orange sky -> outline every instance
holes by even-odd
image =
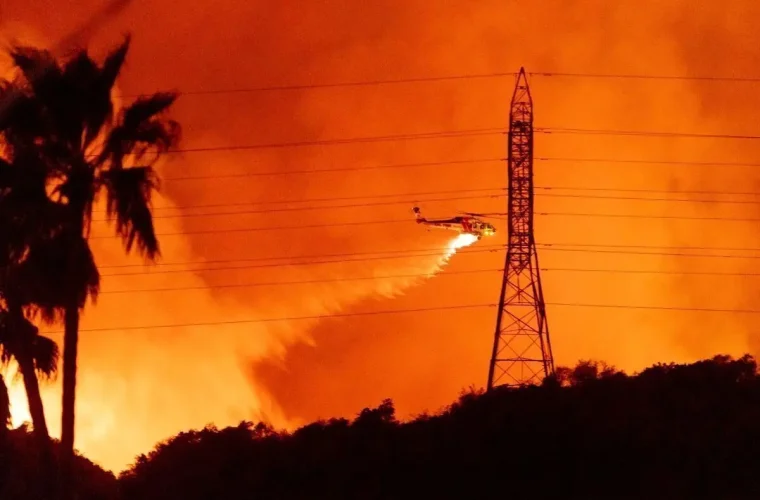
[[[129,29],[134,41],[119,89],[124,95],[168,89],[191,91],[512,71],[646,74],[754,76],[760,54],[754,26],[760,7],[751,0],[723,2],[656,1],[504,2],[500,0],[323,2],[223,1],[176,6],[176,2],[135,0],[121,16],[104,26],[92,44],[99,54]],[[225,425],[266,416],[280,426],[329,416],[349,416],[390,396],[403,416],[440,408],[467,387],[485,384],[496,310],[484,309],[423,314],[363,316],[330,320],[88,332],[82,334],[76,447],[104,466],[118,471],[160,439],[210,422]],[[442,274],[431,280],[388,279],[281,286],[201,289],[220,285],[427,273],[437,257],[352,262],[317,266],[262,267],[209,272],[142,275],[143,267],[111,268],[140,261],[121,258],[118,241],[93,239],[103,275],[127,272],[132,276],[105,276],[100,304],[86,313],[83,329],[230,321],[493,302],[498,300],[500,273],[446,274],[502,266],[503,253],[458,254]],[[506,126],[512,77],[439,82],[283,91],[182,96],[173,114],[184,126],[183,148],[291,142]],[[208,178],[224,174],[361,167],[389,164],[496,158],[506,155],[503,136],[485,136],[181,154],[163,164],[163,207],[493,188],[505,183],[504,165],[497,162],[299,175]],[[164,263],[419,249],[445,245],[447,233],[427,233],[412,222],[409,204],[327,210],[171,218],[165,216],[213,210],[157,210],[159,233],[203,233],[162,237]],[[756,85],[748,83],[550,78],[531,77],[537,127],[736,133],[755,133]],[[568,366],[580,358],[599,358],[633,371],[658,361],[686,361],[716,354],[754,352],[756,316],[681,312],[547,306],[556,362]],[[758,309],[754,277],[544,271],[546,302]],[[536,216],[538,243],[757,248],[760,237],[752,222]],[[754,191],[757,177],[752,168],[536,161],[538,186],[615,187],[628,189]],[[537,157],[756,162],[759,151],[753,141],[536,134]],[[542,267],[752,273],[757,261],[541,250]],[[659,202],[550,197],[538,192],[536,212],[616,213],[700,217],[757,217],[757,205]],[[52,1],[4,1],[2,35],[48,44],[70,30],[100,2],[81,0],[59,12]],[[432,217],[462,211],[505,211],[504,200],[484,199],[420,203]],[[248,232],[207,232],[232,229],[408,218],[409,223]],[[45,399],[53,433],[58,433],[58,383],[46,388]],[[593,195],[638,196],[642,193],[585,192]],[[191,290],[152,292],[138,290],[195,287]],[[220,211],[245,211],[245,206],[216,208]],[[101,223],[94,235],[110,234]]]

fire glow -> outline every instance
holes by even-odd
[[[466,289],[468,302],[494,302],[497,273],[452,276],[431,281],[448,265],[491,268],[503,266],[500,253],[457,252],[474,242],[467,234],[444,233],[432,246],[445,248],[431,256],[247,269],[184,272],[185,266],[153,269],[123,257],[115,241],[93,240],[99,266],[134,266],[145,273],[115,276],[109,269],[103,288],[134,291],[104,296],[87,313],[85,328],[107,330],[82,334],[75,446],[96,463],[118,471],[161,439],[212,422],[222,426],[265,416],[279,428],[278,406],[291,418],[350,417],[361,407],[391,396],[402,415],[450,404],[464,385],[483,382],[492,343],[492,312],[377,316],[333,321],[319,334],[317,321],[245,324],[258,318],[324,316],[404,295],[408,304],[382,303],[378,309],[426,308]],[[581,67],[606,73],[677,74],[755,74],[756,58],[735,49],[758,37],[752,14],[757,2],[736,0],[728,16],[721,2],[667,2],[667,8],[641,9],[636,2],[598,2],[579,16],[573,3],[455,2],[399,2],[395,11],[378,2],[227,2],[222,9],[178,8],[172,1],[146,2],[107,28],[92,50],[100,50],[125,31],[133,31],[135,43],[122,84],[125,96],[167,89],[208,90],[311,83],[372,81],[432,75],[490,74],[524,66],[531,71]],[[320,210],[293,217],[293,212],[184,217],[183,206],[256,203],[281,196],[287,200],[503,186],[504,170],[476,159],[503,157],[504,145],[489,135],[467,135],[432,140],[348,142],[325,147],[291,147],[175,155],[166,167],[158,223],[162,238],[164,262],[236,261],[291,254],[313,255],[421,248],[419,228],[400,229],[398,225],[338,226],[317,230],[242,232],[245,227],[313,225],[396,218],[391,206],[356,207],[349,211]],[[628,244],[667,248],[674,245],[758,247],[756,225],[723,224],[702,220],[676,220],[679,215],[755,218],[756,205],[601,199],[565,196],[537,196],[539,240],[615,246],[617,250],[542,251],[542,265],[557,269],[545,278],[547,300],[561,302],[672,305],[757,308],[752,259],[713,259],[623,252]],[[421,83],[180,97],[176,117],[185,128],[188,148],[340,139],[504,126],[509,77]],[[756,128],[752,91],[720,92],[713,81],[539,77],[533,79],[539,122],[562,127],[693,132],[744,131]],[[574,365],[577,359],[601,359],[623,370],[637,370],[661,361],[686,362],[720,353],[760,353],[757,315],[676,313],[668,310],[556,307],[549,312],[557,364]],[[625,188],[646,190],[746,191],[752,169],[720,169],[720,187],[711,168],[638,164],[630,169],[571,158],[703,162],[725,158],[725,140],[654,138],[609,135],[541,134],[538,155],[567,160],[539,162],[536,185]],[[46,9],[43,2],[4,2],[2,38],[34,44],[53,43],[90,14],[93,2],[71,2],[67,9]],[[60,380],[41,386],[51,434],[58,437],[60,424]],[[29,419],[22,382],[8,375],[14,426]],[[247,373],[247,364],[261,360],[280,362],[291,375],[272,381]],[[516,18],[535,19],[550,16],[516,39],[510,30],[493,29]],[[745,141],[731,152],[733,162],[757,163],[758,152]],[[330,169],[339,164],[357,170],[247,177],[238,174]],[[245,283],[273,281],[342,280],[248,289]],[[563,213],[636,213],[636,218],[559,216]],[[502,211],[503,199],[483,197],[477,209]],[[569,268],[644,270],[648,273],[577,272]],[[367,167],[411,163],[428,167],[358,170]],[[736,283],[701,274],[704,270],[735,275]],[[214,324],[208,327],[147,328],[191,323]],[[451,19],[466,19],[451,38]],[[454,159],[456,164],[431,166],[431,162]]]
[[[177,419],[175,424],[156,435],[137,428],[131,429],[137,434],[132,441],[133,449],[105,450],[98,444],[116,432],[129,433],[129,429],[120,424],[119,409],[127,401],[105,401],[84,383],[78,403],[84,419],[91,414],[98,416],[97,424],[78,427],[78,447],[106,467],[119,470],[129,463],[135,454],[149,449],[157,440],[194,426],[201,426],[211,421],[218,425],[235,424],[237,419],[246,418],[239,408],[240,400],[225,400],[224,394],[218,392],[218,412],[199,414],[184,421]],[[326,315],[338,314],[363,298],[375,296],[387,300],[392,300],[441,273],[458,251],[477,242],[477,236],[462,232],[443,246],[441,255],[426,257],[415,257],[407,264],[395,264],[377,269],[377,279],[367,283],[366,288],[357,288],[356,282],[335,283],[326,293],[317,309],[298,307],[297,301],[284,311],[294,310],[294,316],[314,313]],[[24,386],[16,371],[15,363],[11,363],[5,370],[11,404],[12,426],[17,427],[31,422]],[[278,412],[274,402],[270,402],[265,394],[256,394],[248,403],[252,418],[263,418],[278,427],[290,428],[306,422],[291,422]],[[57,438],[59,434],[59,379],[41,385],[51,435]],[[229,328],[226,338],[230,344],[239,343],[234,350],[243,353],[250,340],[249,327]],[[279,339],[285,349],[297,342],[311,343],[308,333],[314,322],[302,323],[290,339]],[[90,372],[87,366],[83,366],[83,380],[90,382],[96,379],[110,380],[114,375],[99,370]],[[266,332],[270,337],[275,336],[274,329],[256,325],[262,335]],[[271,352],[251,353],[251,358],[271,356]],[[220,316],[227,317],[237,313],[231,310],[220,311]],[[394,278],[397,273],[416,277]],[[328,296],[334,300],[333,306],[324,305],[331,303]],[[231,399],[238,391],[230,391]],[[232,379],[233,375],[228,373],[227,378]],[[233,419],[226,414],[235,414]],[[250,317],[252,310],[244,316]]]

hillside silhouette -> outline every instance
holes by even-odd
[[[45,484],[40,481],[39,466],[39,449],[31,432],[25,425],[17,429],[9,430],[0,427],[0,500],[47,500],[44,488]],[[76,454],[74,462],[74,485],[78,494],[78,500],[117,500],[119,492],[117,478],[110,472],[104,470],[86,458]],[[60,453],[60,441],[53,440],[53,448],[56,458]]]
[[[754,358],[721,356],[687,365],[655,365],[631,377],[599,362],[581,362],[574,369],[561,368],[541,385],[516,389],[498,388],[488,394],[471,390],[440,412],[399,423],[391,400],[361,411],[354,420],[338,419],[315,422],[290,433],[278,432],[265,424],[245,422],[221,430],[214,427],[180,433],[143,455],[117,479],[81,457],[77,463],[77,484],[81,499],[172,500],[255,498],[395,499],[402,498],[481,498],[492,494],[513,498],[749,498],[760,494],[760,458],[756,445],[760,436],[760,378]],[[0,463],[0,499],[35,499],[31,435],[23,429],[4,432]]]

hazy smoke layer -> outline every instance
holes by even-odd
[[[106,277],[104,294],[98,307],[87,312],[84,328],[195,324],[187,327],[83,332],[77,445],[96,461],[119,469],[155,442],[185,428],[266,416],[281,425],[321,416],[349,415],[390,395],[405,414],[434,409],[452,399],[461,388],[484,383],[495,315],[491,309],[245,324],[232,321],[493,302],[498,299],[499,272],[446,274],[413,289],[408,278],[247,287],[229,285],[426,273],[437,257],[338,262],[332,264],[253,267],[251,259],[420,249],[444,246],[446,235],[426,232],[412,222],[411,205],[416,200],[430,215],[446,216],[459,211],[504,211],[503,197],[427,202],[452,195],[369,198],[377,195],[501,187],[507,179],[501,162],[365,170],[373,166],[498,158],[506,155],[503,135],[484,135],[176,154],[162,168],[165,198],[156,202],[160,233],[187,232],[186,236],[163,236],[163,263],[226,261],[213,266],[239,268],[181,273],[190,266],[159,267],[147,274]],[[93,47],[99,54],[129,28],[135,41],[121,85],[125,95],[173,88],[185,91],[174,114],[185,125],[185,147],[269,144],[505,127],[513,81],[510,77],[295,90],[242,91],[260,87],[516,71],[675,75],[752,75],[759,55],[752,20],[758,17],[756,1],[733,2],[730,12],[717,2],[587,2],[420,1],[331,1],[298,3],[237,0],[183,5],[162,0],[136,3],[96,35]],[[738,354],[752,347],[753,315],[552,306],[558,303],[757,308],[751,276],[672,275],[687,272],[751,273],[756,260],[680,256],[662,246],[753,248],[760,244],[753,222],[673,219],[662,216],[754,218],[757,205],[695,201],[727,198],[694,193],[680,195],[681,202],[631,200],[677,196],[658,191],[754,191],[757,180],[752,167],[576,161],[590,159],[757,163],[755,143],[721,139],[554,133],[536,135],[536,157],[536,177],[537,186],[650,190],[626,192],[538,190],[538,213],[627,214],[636,218],[537,215],[538,242],[615,246],[546,249],[541,256],[555,355],[561,365],[594,356],[632,371],[657,360],[689,360],[719,351]],[[756,120],[754,87],[749,84],[680,80],[580,78],[532,76],[537,127],[751,134]],[[83,0],[61,12],[48,2],[4,2],[1,33],[40,42],[57,39],[97,6],[95,0]],[[496,269],[504,263],[501,252],[470,252],[453,258],[449,271]],[[284,208],[343,204],[346,208],[186,217],[191,214],[261,211],[274,207],[247,203],[323,199],[334,201],[277,205]],[[125,265],[116,241],[94,240],[101,266]],[[241,228],[335,224],[405,219],[409,221],[245,232]],[[46,397],[53,431],[57,431],[58,397],[54,386]],[[104,274],[135,273],[144,269],[105,267]],[[364,169],[287,175],[285,171]],[[198,94],[191,91],[222,89],[240,92]],[[360,206],[401,199],[409,204]],[[266,172],[279,175],[230,176]],[[335,200],[366,195],[366,200]]]

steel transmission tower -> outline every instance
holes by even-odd
[[[540,382],[543,377],[554,373],[554,367],[534,236],[533,221],[533,104],[524,68],[521,68],[511,103],[508,143],[508,243],[487,388],[491,389],[497,385],[519,385]]]

